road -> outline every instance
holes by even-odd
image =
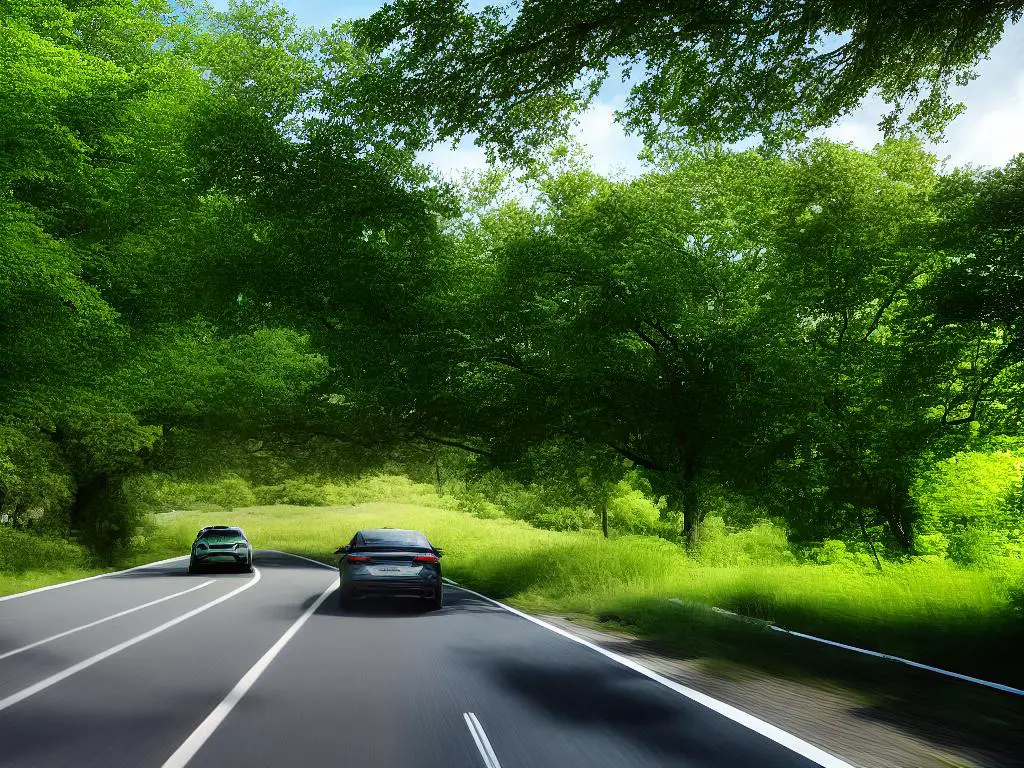
[[[359,766],[363,768],[467,768],[707,766],[800,767],[844,764],[741,713],[715,711],[716,702],[697,700],[476,594],[456,588],[446,590],[444,609],[433,614],[385,603],[343,613],[335,600],[336,571],[282,552],[257,551],[255,574],[188,575],[182,559],[0,601],[0,767],[88,767]]]

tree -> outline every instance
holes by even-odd
[[[611,0],[518,0],[470,12],[468,3],[455,0],[401,0],[390,3],[354,27],[355,36],[378,54],[367,75],[386,105],[407,105],[403,113],[419,118],[422,132],[446,139],[476,132],[486,144],[507,151],[538,145],[561,133],[567,115],[582,109],[617,68],[641,72],[622,115],[626,125],[649,140],[668,134],[689,142],[730,141],[758,133],[771,143],[803,137],[810,128],[827,125],[860,103],[870,91],[877,91],[892,109],[882,124],[891,131],[902,120],[935,136],[960,109],[948,96],[949,86],[969,80],[978,61],[999,39],[1005,24],[1021,18],[1020,1],[975,3],[917,1],[894,6],[850,0],[697,3],[672,0],[625,4]]]
[[[759,309],[756,285],[761,254],[753,232],[766,214],[773,160],[750,154],[711,153],[692,156],[674,172],[616,184],[579,170],[556,174],[541,181],[542,199],[532,211],[509,204],[482,216],[479,231],[463,237],[469,274],[446,282],[460,287],[451,305],[461,308],[445,322],[457,332],[459,357],[445,380],[434,384],[450,401],[439,404],[452,432],[480,436],[494,460],[509,461],[537,443],[557,437],[609,448],[650,473],[655,490],[682,514],[685,536],[694,541],[699,528],[698,488],[705,479],[730,470],[735,453],[750,453],[775,429],[764,408],[770,397],[784,399],[787,386],[778,378],[783,369],[764,353],[774,332]]]

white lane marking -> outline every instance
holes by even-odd
[[[0,654],[0,661],[18,654],[70,635],[164,602],[195,591],[214,583],[214,580],[208,580],[188,589],[133,607],[80,626],[73,628],[21,647]]]
[[[620,654],[610,651],[551,624],[465,587],[457,587],[511,613],[592,650],[640,674],[785,747],[824,768],[854,768],[852,765],[793,735],[752,715],[661,675]]]
[[[501,768],[498,760],[482,726],[474,713],[468,712],[464,714],[464,718],[476,745],[484,761],[485,768]]]
[[[50,687],[95,664],[195,616],[235,596],[256,585],[260,579],[260,571],[254,568],[254,576],[242,586],[203,605],[191,610],[148,631],[129,639],[50,676],[37,683],[0,700],[0,712]]]
[[[163,764],[162,768],[182,768],[187,765],[266,670],[280,652],[311,616],[337,587],[337,583],[331,583],[314,602],[288,629],[277,641],[246,673],[218,705]]]
[[[59,583],[0,597],[0,602],[17,599],[39,593],[112,576],[181,560],[186,559],[187,555],[175,557],[144,564],[130,568]]]
[[[769,625],[769,629],[801,638],[814,641],[847,650],[896,662],[935,673],[1020,696],[1024,696],[1024,689],[1019,689],[1011,686],[982,679],[939,668],[894,655],[874,651],[853,646],[795,631],[782,628],[775,625]]]
[[[774,631],[817,642],[842,649],[899,663],[975,684],[981,685],[1015,695],[1024,696],[1024,690],[1003,684],[978,678],[925,664],[894,655],[850,645],[777,626],[767,621],[742,615],[713,605],[710,610],[737,620],[760,625]],[[679,598],[668,598],[669,602],[679,605],[687,605]]]

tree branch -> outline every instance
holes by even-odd
[[[416,433],[414,437],[425,441],[456,448],[481,456],[492,457],[491,453],[483,449],[477,448],[455,440],[427,435],[423,433]]]
[[[606,444],[618,453],[638,466],[654,471],[662,472],[667,471],[665,467],[652,460],[643,457],[624,446],[617,445],[613,443]]]

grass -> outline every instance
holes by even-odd
[[[789,628],[1012,684],[1024,685],[1024,673],[1016,662],[1024,635],[1020,619],[1007,607],[1007,576],[955,568],[942,561],[890,567],[881,573],[849,567],[793,564],[765,566],[703,566],[670,543],[652,537],[624,537],[605,540],[595,533],[565,533],[537,529],[509,519],[480,519],[454,510],[390,501],[335,507],[268,506],[239,509],[232,512],[177,512],[158,515],[145,544],[154,560],[187,551],[197,529],[212,523],[241,524],[257,547],[280,549],[334,563],[333,550],[360,528],[386,525],[420,529],[445,550],[445,573],[459,582],[532,611],[582,614],[603,619],[673,643],[684,636],[692,651],[695,643],[720,644],[731,637],[740,646],[749,645],[749,632],[774,635],[710,612],[707,606],[714,605]]]

